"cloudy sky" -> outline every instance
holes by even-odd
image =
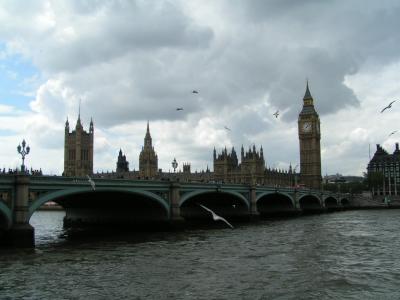
[[[369,144],[372,155],[378,142],[391,152],[400,138],[400,132],[389,137],[390,132],[399,129],[400,95],[400,1],[353,0],[349,1],[247,0],[101,1],[94,0],[20,1],[1,1],[0,10],[0,167],[15,167],[21,163],[15,147],[25,138],[32,149],[26,160],[28,167],[41,168],[48,174],[61,174],[63,167],[64,124],[68,116],[71,127],[75,126],[81,98],[81,119],[86,130],[92,116],[95,124],[94,171],[114,170],[119,149],[125,153],[132,169],[138,169],[138,159],[148,119],[160,167],[168,171],[175,156],[179,164],[190,161],[193,170],[212,167],[212,148],[263,146],[268,167],[286,168],[299,162],[299,146],[296,120],[301,109],[307,77],[321,121],[322,172],[330,174],[362,175],[369,160]],[[389,102],[398,99],[392,108],[381,114],[380,110]],[[277,120],[272,115],[277,109],[282,113]],[[183,107],[184,111],[176,111],[176,107]]]

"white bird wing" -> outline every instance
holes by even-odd
[[[213,216],[215,213],[213,211],[206,207],[200,204],[198,205],[200,206],[204,209],[211,213]]]
[[[227,220],[220,216],[214,213],[213,211],[206,207],[200,204],[198,205],[200,206],[212,214],[212,216],[215,221],[220,220],[224,222],[233,229],[234,228]]]
[[[216,216],[217,218],[215,219],[220,220],[224,222],[233,229],[234,227],[224,218],[217,215]]]

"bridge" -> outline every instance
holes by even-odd
[[[213,183],[192,183],[171,181],[134,180],[112,179],[95,179],[95,188],[94,190],[86,178],[75,178],[55,176],[31,176],[24,174],[0,175],[0,243],[28,247],[34,246],[34,229],[29,223],[31,216],[45,203],[51,201],[56,202],[64,208],[66,213],[64,221],[65,226],[102,224],[103,225],[114,224],[144,226],[166,226],[193,221],[211,219],[209,214],[197,204],[203,204],[229,220],[242,219],[250,219],[261,216],[322,212],[328,210],[339,210],[351,204],[349,199],[346,195],[316,190],[266,186]]]

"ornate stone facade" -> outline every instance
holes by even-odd
[[[367,169],[368,173],[368,177],[370,178],[372,187],[372,191],[374,195],[400,195],[400,154],[399,145],[397,142],[395,145],[395,151],[390,155],[383,147],[378,144],[377,149],[369,163]]]
[[[251,184],[267,185],[288,186],[294,185],[295,179],[295,175],[290,167],[288,171],[266,168],[262,146],[258,152],[253,144],[253,148],[249,148],[245,153],[243,145],[241,149],[241,162],[239,163],[235,149],[233,147],[230,153],[225,149],[217,155],[215,148],[214,151],[214,165],[213,180],[226,183]]]
[[[150,133],[149,127],[149,123],[147,123],[147,129],[146,134],[144,140],[144,145],[141,152],[139,156],[139,177],[146,179],[152,179],[157,177],[158,171],[158,158],[152,145],[152,139]]]
[[[121,149],[120,149],[117,161],[116,168],[116,172],[119,173],[124,173],[129,172],[129,163],[127,160],[125,154],[124,156]]]
[[[158,158],[153,146],[149,128],[149,123],[147,123],[147,129],[142,150],[139,156],[139,171],[129,171],[128,164],[125,156],[120,149],[118,157],[116,172],[96,174],[97,176],[108,178],[145,179],[170,180],[201,182],[218,182],[242,184],[251,184],[281,186],[293,186],[297,185],[297,175],[290,165],[289,170],[282,170],[267,168],[262,146],[258,151],[254,145],[245,151],[242,145],[240,156],[240,163],[237,154],[233,147],[229,153],[226,148],[219,154],[214,147],[213,156],[213,172],[209,170],[208,165],[206,170],[192,172],[190,164],[185,162],[182,166],[182,170],[175,173],[167,172],[158,169]],[[322,180],[321,173],[320,132],[320,123],[318,114],[315,110],[313,100],[307,83],[306,91],[303,101],[303,108],[299,115],[298,124],[300,147],[301,184],[311,188],[320,189]]]
[[[321,167],[321,160],[320,141],[321,137],[320,130],[320,122],[318,114],[315,109],[313,99],[309,90],[308,82],[307,81],[306,91],[303,100],[303,107],[298,119],[298,130],[300,146],[300,171],[301,175],[300,177],[301,183],[310,188],[316,189],[320,189],[322,184]]]
[[[93,174],[93,151],[94,131],[93,120],[90,121],[89,132],[86,132],[83,128],[80,118],[80,114],[79,113],[77,123],[75,129],[70,133],[68,118],[65,124],[65,131],[64,154],[64,169],[63,176],[84,176]]]

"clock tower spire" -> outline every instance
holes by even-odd
[[[310,188],[316,189],[320,189],[322,181],[321,172],[321,161],[320,140],[321,136],[320,131],[320,122],[318,114],[314,107],[314,100],[310,92],[307,80],[306,91],[303,100],[303,106],[298,119],[298,128],[300,148],[300,174],[301,183]]]

